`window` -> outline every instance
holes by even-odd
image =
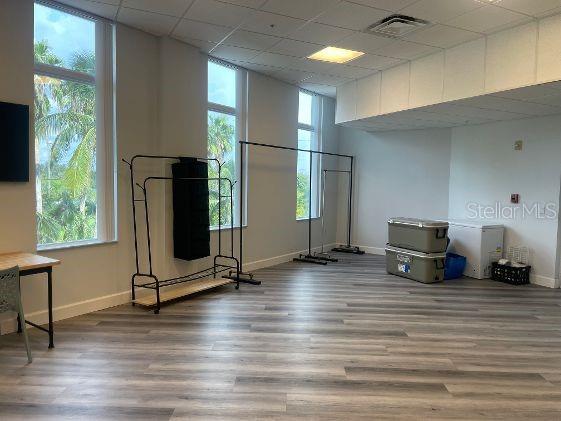
[[[297,165],[297,198],[296,219],[308,219],[311,205],[311,217],[316,218],[320,216],[319,201],[320,188],[321,160],[320,155],[316,154],[312,155],[312,174],[310,174],[310,154],[306,152],[298,152]],[[300,91],[299,96],[298,123],[298,148],[308,150],[317,150],[321,151],[321,97]],[[310,205],[310,180],[311,182],[311,196],[312,200]]]
[[[37,2],[34,7],[35,107],[35,131],[38,246],[44,248],[77,243],[114,240],[114,181],[112,84],[112,25],[42,2]]]
[[[233,183],[238,179],[240,150],[238,141],[243,139],[244,125],[244,74],[243,70],[209,59],[208,64],[208,157],[218,159],[222,164],[222,177],[229,178]],[[229,197],[218,198],[218,182],[209,182],[209,203],[211,228],[219,225],[218,213],[219,203],[221,203],[221,224],[228,227],[232,220]],[[234,224],[239,226],[239,183],[235,183],[234,188]],[[218,168],[215,163],[209,162],[209,178],[218,178]],[[222,196],[229,194],[229,186],[228,182],[222,182]]]

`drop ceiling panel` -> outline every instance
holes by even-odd
[[[270,66],[274,66],[280,68],[293,68],[300,63],[300,59],[296,57],[289,56],[267,52],[262,52],[251,60],[252,63],[262,64]]]
[[[268,0],[262,8],[261,10],[301,19],[308,20],[315,17],[326,10],[330,7],[335,5],[340,1],[338,0]]]
[[[540,104],[548,105],[552,106],[557,107],[561,110],[561,94],[550,96],[540,98],[534,101]]]
[[[488,5],[476,9],[446,22],[449,25],[476,32],[485,33],[490,33],[531,20],[528,16],[492,5]]]
[[[244,68],[267,75],[271,75],[275,72],[282,69],[277,67],[254,63],[243,61],[232,60],[232,63]]]
[[[122,6],[151,12],[170,15],[170,16],[181,17],[189,6],[192,4],[193,0],[168,0],[164,1],[142,0],[123,0]]]
[[[402,10],[399,13],[425,19],[431,22],[437,22],[442,23],[462,15],[467,12],[483,7],[482,3],[472,0],[421,0]]]
[[[401,64],[405,60],[370,54],[366,54],[348,63],[349,65],[359,67],[376,70],[381,70],[385,69]]]
[[[496,121],[518,119],[527,117],[527,115],[505,111],[492,110],[467,106],[468,105],[460,105],[461,101],[455,101],[451,103],[438,104],[422,108],[431,112],[449,115],[462,116],[470,120],[482,120],[487,119]]]
[[[460,104],[483,109],[511,112],[521,114],[528,116],[549,115],[561,112],[561,108],[547,105],[533,103],[524,101],[520,101],[504,98],[495,97],[490,95],[466,99],[460,101]]]
[[[330,8],[316,19],[317,22],[359,31],[363,30],[372,24],[386,17],[392,13],[384,10],[368,7],[354,3],[344,1]]]
[[[176,39],[198,48],[203,52],[208,53],[212,50],[217,47],[217,43],[212,43],[214,42],[193,39],[185,38],[173,37]]]
[[[255,56],[259,54],[259,51],[237,47],[231,46],[225,46],[221,45],[212,51],[211,55],[222,59],[228,61],[232,60],[247,61],[251,61]]]
[[[225,39],[224,44],[227,45],[258,50],[263,50],[271,47],[282,40],[282,38],[272,36],[258,33],[241,30],[236,30]]]
[[[311,75],[311,73],[304,72],[296,70],[281,69],[272,73],[272,76],[289,83],[297,84],[301,81],[308,79]]]
[[[330,74],[329,71],[334,67],[333,63],[324,62],[320,61],[312,60],[305,58],[303,58],[292,64],[292,68],[317,74]]]
[[[342,39],[352,34],[353,32],[349,30],[316,23],[309,23],[288,35],[288,38],[308,42],[328,45],[333,44]]]
[[[513,99],[521,101],[526,101],[540,103],[541,99],[554,96],[561,95],[561,90],[551,87],[550,88],[550,84],[544,84],[540,85],[530,86],[526,87],[502,92],[492,95],[494,96],[504,98]]]
[[[351,2],[371,7],[389,11],[396,12],[414,3],[419,0],[350,0]]]
[[[389,38],[378,36],[362,33],[354,33],[351,35],[332,44],[335,45],[333,46],[369,53],[374,53],[384,46],[391,44],[394,40]]]
[[[184,19],[182,19],[174,31],[173,35],[181,39],[187,38],[188,39],[198,39],[217,43],[224,39],[231,30],[230,28]]]
[[[548,12],[561,7],[561,0],[530,0],[532,1],[524,0],[501,0],[500,6],[511,10],[530,15],[535,16],[541,16],[547,14]]]
[[[120,10],[118,14],[118,21],[125,24],[136,27],[151,33],[158,35],[168,35],[177,22],[178,19],[175,17],[154,13],[147,12],[123,7]]]
[[[427,28],[416,31],[404,37],[405,40],[424,44],[440,48],[449,48],[481,37],[482,35],[478,33],[439,24],[437,24]]]
[[[261,11],[256,11],[250,20],[243,24],[243,29],[275,36],[285,36],[296,31],[300,27],[305,24],[305,21],[293,18]]]
[[[307,83],[320,84],[328,85],[333,86],[338,86],[352,81],[352,79],[339,76],[328,75],[320,74],[313,74],[310,78],[306,80]]]
[[[195,0],[185,16],[187,19],[200,21],[222,26],[235,27],[252,18],[255,13],[254,9],[232,5],[213,0]]]
[[[328,70],[328,74],[336,76],[341,76],[346,78],[355,79],[359,79],[370,75],[377,72],[375,70],[362,68],[345,65],[334,65]]]
[[[245,7],[250,7],[256,9],[260,8],[267,0],[220,0],[226,3],[227,3]]]
[[[113,5],[117,5],[117,6],[121,4],[121,0],[95,0],[95,1],[99,3],[103,3]],[[90,0],[92,1],[94,1],[94,0]]]
[[[426,121],[443,123],[448,124],[459,125],[466,124],[469,118],[459,115],[455,115],[435,113],[428,111],[424,110],[408,111],[405,117],[415,119],[419,121]],[[406,122],[406,120],[403,121]]]
[[[305,42],[287,39],[284,39],[277,44],[272,47],[268,50],[270,52],[282,54],[299,57],[307,57],[320,49],[324,48],[324,45],[308,43]]]

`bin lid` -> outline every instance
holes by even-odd
[[[388,219],[388,224],[413,226],[421,228],[448,228],[449,225],[448,222],[444,221],[427,220],[414,218],[395,217]]]
[[[400,248],[388,245],[387,245],[384,251],[388,252],[388,251],[402,254],[409,255],[421,258],[428,259],[446,258],[446,253],[424,253],[407,249]]]
[[[504,225],[498,222],[490,220],[479,220],[475,219],[471,220],[452,220],[452,219],[448,221],[450,226],[458,226],[472,228],[485,229],[489,229],[504,228]]]

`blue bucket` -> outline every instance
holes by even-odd
[[[445,272],[444,280],[449,280],[461,278],[465,269],[467,262],[466,257],[452,253],[446,253]]]

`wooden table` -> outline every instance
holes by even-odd
[[[14,253],[0,254],[0,270],[7,269],[18,265],[20,272],[20,277],[43,273],[47,273],[48,289],[48,329],[26,320],[25,323],[49,334],[49,348],[54,348],[54,333],[52,307],[52,270],[53,266],[61,264],[59,260],[49,258],[29,253],[18,252]],[[21,332],[21,321],[18,316],[18,332]]]

